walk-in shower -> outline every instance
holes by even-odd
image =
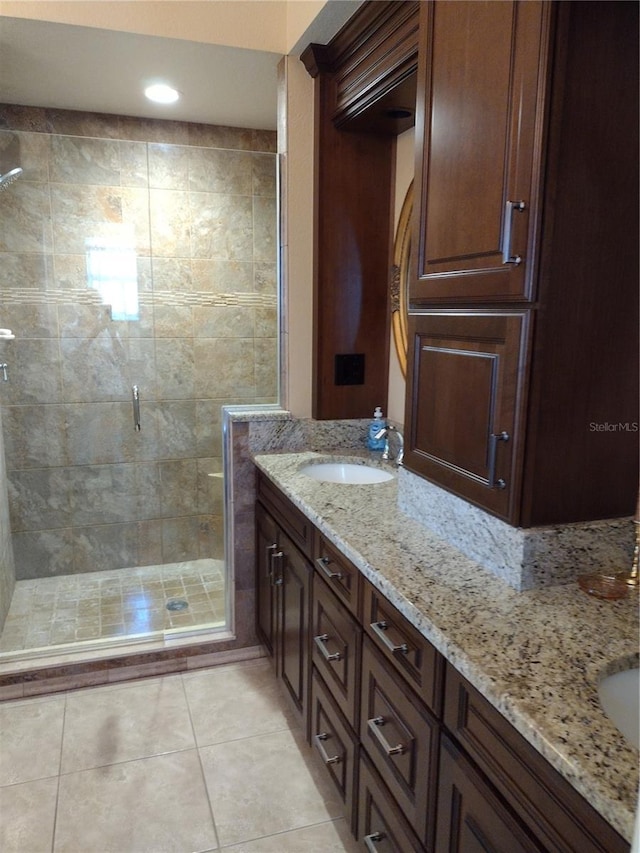
[[[5,153],[17,142],[23,176],[0,200],[0,325],[12,329],[16,340],[0,340],[0,363],[6,364],[6,383],[0,371],[0,410],[4,448],[0,478],[0,623],[10,599],[0,643],[0,658],[40,649],[223,627],[227,614],[221,414],[224,405],[277,402],[276,168],[275,133],[52,111],[35,131],[29,107],[0,107],[0,122],[9,116],[13,123],[5,138]]]

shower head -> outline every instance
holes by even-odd
[[[0,192],[4,192],[23,172],[23,169],[21,167],[17,167],[4,174],[0,175]]]
[[[18,135],[10,131],[4,130],[0,130],[0,191],[4,191],[23,173],[23,169],[19,166],[20,160],[20,143]]]

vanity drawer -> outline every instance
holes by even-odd
[[[629,845],[593,808],[516,730],[453,666],[447,663],[445,692],[444,721],[446,727],[513,809],[532,830],[545,849],[558,853],[628,853]]]
[[[365,755],[361,755],[359,766],[359,786],[357,828],[357,840],[364,844],[367,851],[378,853],[424,853],[425,848],[416,838],[375,771],[367,760]]]
[[[321,533],[316,532],[314,552],[316,570],[329,585],[345,606],[358,618],[360,614],[361,588],[362,577],[358,569],[330,542]]]
[[[396,670],[414,689],[436,716],[440,716],[442,704],[442,690],[444,667],[444,659],[430,642],[417,631],[399,611],[371,584],[363,578],[363,627],[375,647]]]
[[[309,520],[263,473],[257,470],[257,497],[285,530],[293,541],[307,557],[311,558],[313,526]]]
[[[316,573],[313,584],[312,629],[312,662],[324,680],[335,701],[351,726],[357,729],[359,696],[361,629],[359,625],[350,613],[338,600],[326,583]]]
[[[344,813],[350,827],[352,826],[355,788],[355,775],[358,751],[356,738],[341,716],[322,680],[314,669],[312,676],[311,699],[311,742],[332,781],[343,804]]]
[[[363,642],[362,685],[360,721],[360,741],[410,824],[420,839],[426,839],[428,849],[433,833],[439,735],[439,724],[423,704],[365,638]]]

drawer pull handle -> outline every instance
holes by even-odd
[[[314,641],[325,660],[329,662],[338,661],[342,659],[342,655],[340,652],[330,653],[326,645],[326,644],[330,637],[326,634],[322,634],[314,637]]]
[[[267,566],[266,577],[271,579],[273,574],[273,570],[272,559],[273,553],[278,548],[277,543],[274,543],[266,546],[267,560]]]
[[[272,585],[277,586],[284,584],[284,579],[282,565],[282,559],[284,556],[284,552],[279,551],[277,552],[271,552],[270,558],[271,566],[271,579]],[[280,572],[276,576],[275,567],[275,561],[279,561]]]
[[[322,761],[327,765],[331,765],[340,763],[343,760],[341,755],[328,756],[326,751],[322,742],[328,740],[330,736],[327,732],[323,732],[315,735],[314,738],[315,744],[320,754]]]
[[[503,264],[511,263],[517,266],[522,263],[522,257],[517,254],[512,254],[511,244],[512,234],[513,216],[514,212],[523,212],[526,208],[526,203],[523,201],[507,201],[505,207],[505,214],[502,246]]]
[[[386,724],[386,720],[382,715],[368,720],[368,727],[379,743],[387,757],[404,754],[408,749],[404,744],[400,743],[395,746],[390,746],[381,731],[381,728]]]
[[[322,571],[325,576],[331,580],[342,580],[343,576],[341,572],[332,572],[328,567],[332,561],[328,557],[324,556],[315,560],[316,566]]]
[[[505,431],[495,434],[489,435],[489,452],[487,484],[489,488],[505,489],[507,483],[502,479],[496,480],[496,471],[497,449],[498,442],[508,442],[511,436]]]
[[[380,621],[378,622],[370,623],[370,627],[386,648],[389,651],[393,654],[408,654],[409,650],[407,644],[403,643],[399,645],[394,645],[384,633],[387,629],[388,625],[386,621]]]
[[[378,842],[384,840],[385,836],[383,833],[378,832],[374,832],[364,837],[364,844],[366,848],[369,853],[377,853],[376,849],[374,845]]]

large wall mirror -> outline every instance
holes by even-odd
[[[403,375],[406,379],[407,365],[408,325],[408,291],[410,268],[411,238],[411,225],[413,206],[413,181],[407,191],[402,207],[395,236],[394,247],[394,255],[391,280],[391,306],[393,335],[398,361]]]

